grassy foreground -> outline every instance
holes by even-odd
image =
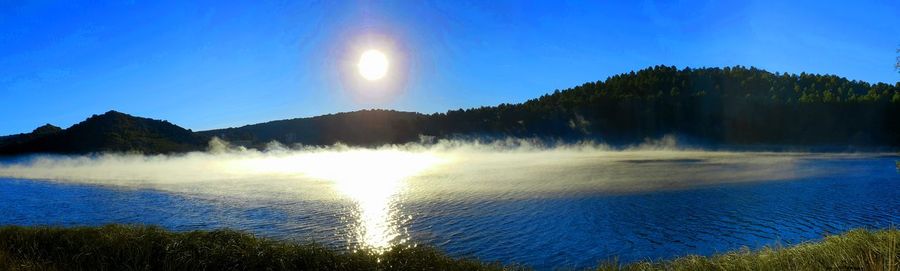
[[[451,258],[432,248],[395,248],[381,255],[365,252],[337,252],[318,245],[280,242],[257,237],[244,233],[227,230],[174,233],[155,227],[109,225],[102,227],[64,228],[0,226],[0,270],[493,270],[526,269],[519,266],[506,266],[495,263],[483,263],[475,260]],[[597,270],[900,270],[900,230],[865,231],[856,230],[844,234],[828,237],[823,241],[779,249],[764,249],[754,252],[745,250],[710,257],[690,256],[662,262],[643,262],[620,265],[613,263],[599,264]]]

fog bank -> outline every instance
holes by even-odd
[[[793,179],[828,173],[823,170],[797,166],[806,160],[838,156],[853,157],[861,154],[824,154],[708,151],[680,148],[672,137],[664,138],[629,147],[617,148],[593,142],[547,144],[538,140],[510,139],[486,142],[479,141],[445,140],[368,148],[356,148],[339,144],[327,147],[289,146],[273,143],[264,150],[245,149],[217,139],[211,141],[208,151],[174,155],[108,154],[86,156],[39,155],[0,165],[0,176],[10,178],[47,180],[67,183],[96,184],[130,188],[149,188],[175,192],[214,195],[281,197],[334,197],[335,185],[341,186],[345,193],[353,188],[357,194],[402,184],[403,192],[414,197],[451,197],[455,194],[503,196],[510,197],[597,192],[620,193],[683,188],[728,183]]]

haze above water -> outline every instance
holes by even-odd
[[[600,144],[588,143],[545,147],[523,139],[489,143],[444,141],[433,144],[411,144],[367,149],[342,146],[286,148],[275,143],[266,151],[245,150],[214,139],[209,152],[164,156],[109,154],[90,156],[36,156],[0,163],[0,197],[0,224],[96,225],[110,223],[156,224],[177,230],[235,228],[277,238],[320,242],[337,247],[382,249],[397,244],[432,244],[454,255],[529,264],[538,268],[592,266],[598,261],[616,257],[624,261],[675,257],[688,254],[707,254],[749,246],[796,243],[857,227],[881,228],[900,222],[900,177],[892,163],[896,156],[876,154],[717,152],[677,148],[670,139],[625,149],[614,149]]]

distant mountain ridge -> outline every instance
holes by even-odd
[[[48,135],[56,133],[62,131],[62,128],[50,124],[46,124],[35,129],[30,133],[25,133],[13,135],[4,136],[0,136],[0,150],[4,147],[18,144],[22,144],[29,141]]]
[[[140,152],[150,154],[184,152],[198,150],[202,150],[208,140],[190,131],[165,121],[133,116],[115,111],[110,111],[100,115],[95,115],[66,129],[62,129],[48,124],[38,128],[31,133],[12,136],[0,140],[0,154],[11,155],[38,153],[78,154],[100,152]]]
[[[388,110],[362,110],[360,111],[331,114],[307,118],[300,118],[274,121],[233,128],[220,129],[198,132],[198,134],[208,137],[217,137],[243,145],[258,146],[272,141],[276,141],[288,144],[299,143],[310,145],[331,145],[339,142],[354,145],[370,146],[375,145],[404,143],[417,140],[422,133],[427,116],[419,113]]]
[[[34,153],[62,153],[67,154],[101,152],[175,153],[205,149],[211,137],[218,137],[244,146],[261,147],[274,140],[286,144],[328,145],[340,142],[352,145],[368,146],[416,141],[422,136],[441,138],[466,137],[522,137],[573,140],[591,139],[616,144],[626,144],[673,134],[710,144],[761,145],[900,146],[900,81],[893,85],[882,83],[872,84],[829,75],[771,73],[757,68],[736,67],[695,69],[655,66],[635,72],[625,73],[565,90],[561,90],[518,104],[507,104],[431,114],[385,110],[366,110],[267,122],[239,127],[193,132],[165,121],[136,117],[113,111],[97,115],[66,129],[44,125],[31,133],[0,137],[0,156]]]

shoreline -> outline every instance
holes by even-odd
[[[0,269],[9,270],[424,270],[529,270],[527,266],[494,262],[484,262],[470,258],[452,258],[432,246],[394,247],[380,254],[370,251],[344,251],[329,249],[321,245],[278,241],[231,230],[173,232],[154,226],[109,225],[100,227],[36,227],[6,226],[0,227]],[[894,229],[872,230],[856,229],[837,235],[827,236],[823,240],[786,247],[768,247],[757,250],[743,249],[710,256],[690,255],[664,261],[643,261],[618,264],[614,259],[587,270],[822,270],[827,269],[848,270],[900,270],[900,230]]]

